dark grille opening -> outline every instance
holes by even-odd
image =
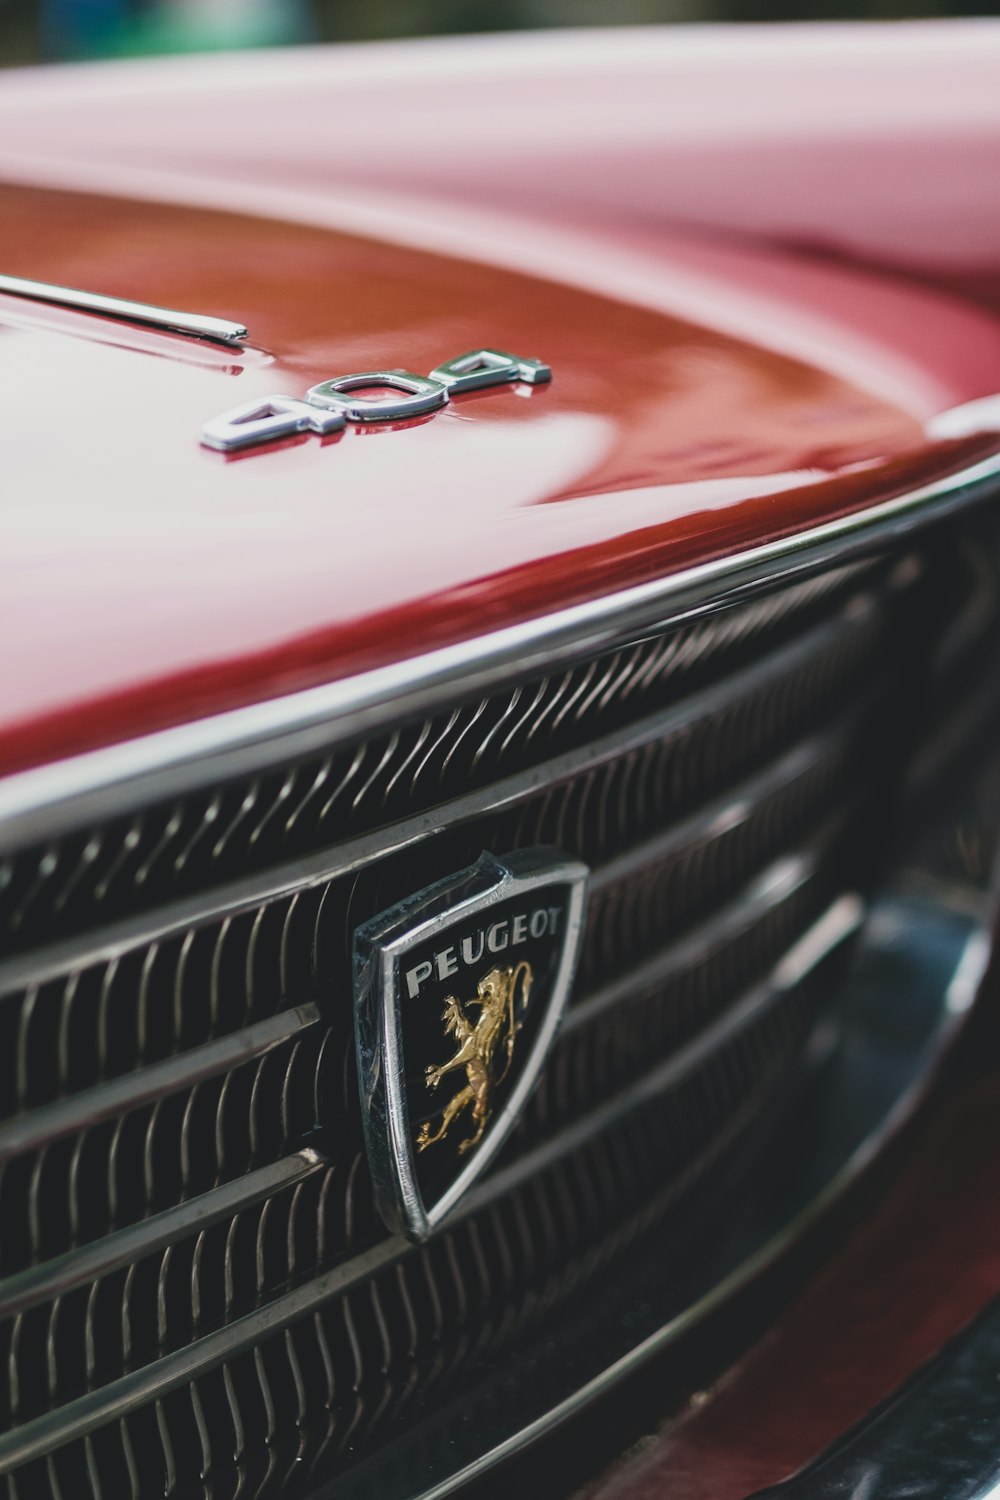
[[[961,567],[944,546],[925,561],[857,564],[380,736],[10,855],[0,887],[8,941],[0,979],[0,1356],[6,1364],[9,1407],[0,1449],[8,1498],[189,1496],[198,1500],[302,1494],[542,1330],[630,1249],[657,1235],[680,1256],[687,1208],[742,1151],[761,1150],[833,994],[838,963],[891,825],[896,762],[910,746],[932,623],[918,608],[920,571]],[[453,1227],[419,1250],[388,1238],[374,1208],[356,1095],[349,954],[354,926],[479,856],[543,843],[584,859],[594,870],[582,961],[567,1020],[514,1136]]]

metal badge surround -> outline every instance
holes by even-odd
[[[485,852],[477,863],[411,897],[357,929],[354,945],[355,1016],[360,1100],[377,1205],[389,1228],[417,1241],[425,1239],[450,1215],[495,1155],[518,1118],[555,1035],[569,992],[580,946],[588,870],[552,849],[536,849],[498,857]]]

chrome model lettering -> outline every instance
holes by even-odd
[[[469,352],[437,367],[428,377],[401,369],[371,371],[332,378],[311,387],[303,398],[281,395],[267,396],[224,413],[202,425],[201,444],[225,453],[308,432],[323,436],[339,431],[349,422],[361,424],[404,420],[433,413],[447,404],[453,395],[519,382],[535,386],[552,380],[552,369],[542,362],[486,348]],[[350,393],[375,389],[397,393],[391,400]]]
[[[480,349],[465,354],[438,367],[431,372],[431,378],[446,386],[451,395],[519,381],[529,384],[540,384],[551,380],[551,368],[540,361],[533,359],[526,360],[494,349]]]
[[[436,955],[435,964],[439,980],[450,977],[458,971],[458,962],[453,948],[449,947]]]
[[[346,419],[356,422],[400,420],[425,414],[438,409],[449,401],[448,388],[437,379],[416,375],[407,371],[394,369],[345,376],[326,381],[313,387],[307,392],[306,401],[312,405],[341,412]],[[359,397],[349,398],[348,392],[366,388],[381,388],[404,393],[401,399],[376,401]]]
[[[509,925],[507,921],[501,921],[492,925],[487,932],[487,944],[491,952],[497,953],[503,951],[508,946],[509,930]]]
[[[411,1000],[417,998],[423,985],[434,977],[440,980],[453,977],[461,966],[470,967],[478,963],[485,952],[497,954],[533,939],[559,936],[563,908],[542,906],[497,921],[461,937],[457,942],[435,952],[430,959],[423,960],[405,972],[406,993]]]
[[[483,955],[485,944],[485,936],[481,928],[474,938],[463,938],[461,944],[461,950],[463,961],[467,966],[477,963]],[[475,944],[478,938],[478,946]]]
[[[276,395],[247,403],[208,422],[202,428],[201,440],[204,445],[223,451],[230,451],[280,439],[301,432],[313,432],[319,435],[326,435],[343,429],[347,420],[341,411],[324,411],[301,400]]]

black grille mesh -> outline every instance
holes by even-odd
[[[863,563],[365,742],[9,855],[0,881],[7,959],[0,972],[0,1355],[7,1372],[1,1457],[9,1499],[175,1495],[217,1500],[303,1493],[519,1340],[530,1335],[640,1236],[669,1227],[680,1200],[702,1188],[788,1085],[831,988],[833,962],[778,984],[782,961],[840,897],[866,881],[883,811],[883,773],[906,639],[906,598],[887,563]],[[476,856],[554,843],[595,869],[582,963],[568,1022],[480,1207],[421,1250],[389,1243],[374,1210],[355,1091],[348,953],[356,923]],[[292,891],[273,890],[236,912],[167,929],[160,906],[204,891],[213,911],[224,903],[224,883],[329,848],[328,870]],[[296,1024],[249,1060],[225,1048],[290,1015]],[[103,1089],[136,1086],[135,1097],[95,1124],[86,1113]],[[292,1174],[224,1213],[212,1204],[290,1166]],[[394,849],[393,821],[428,811],[422,835]],[[111,1258],[81,1283],[72,1258],[83,1251]],[[533,779],[491,807],[490,788],[530,771]],[[229,1058],[193,1082],[185,1074],[204,1056]],[[346,869],[337,844],[371,839]],[[715,1027],[718,1044],[683,1059]],[[189,1202],[200,1217],[169,1226]],[[148,1373],[172,1372],[154,1391]]]

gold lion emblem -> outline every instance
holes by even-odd
[[[515,999],[520,989],[520,1014],[526,1009],[532,981],[531,965],[523,961],[514,968],[493,969],[477,983],[477,996],[465,1005],[453,995],[446,998],[442,1015],[446,1034],[456,1037],[460,1046],[449,1062],[426,1068],[426,1086],[434,1091],[448,1072],[464,1067],[468,1083],[443,1107],[439,1127],[432,1131],[432,1122],[422,1123],[415,1143],[420,1151],[444,1139],[454,1121],[470,1108],[475,1132],[459,1144],[458,1151],[461,1156],[477,1147],[494,1112],[494,1094],[509,1072],[517,1036],[523,1023],[515,1016]],[[493,1073],[498,1051],[504,1059],[501,1072]],[[479,1016],[474,1021],[466,1008],[479,1005]]]

